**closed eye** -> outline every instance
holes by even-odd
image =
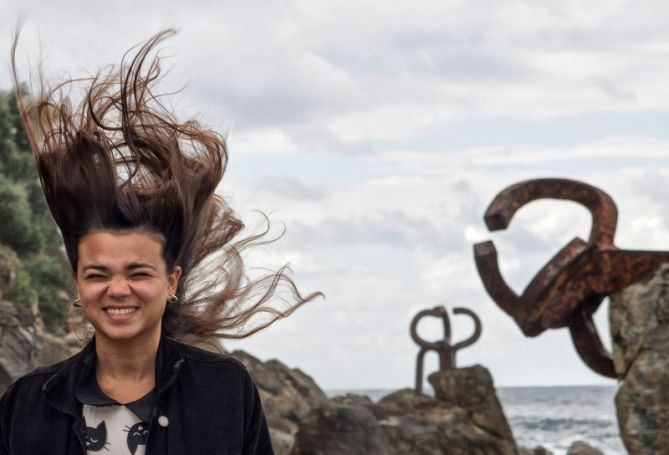
[[[142,278],[151,277],[152,275],[146,272],[142,272],[138,273],[135,273],[129,276],[132,278]]]
[[[87,280],[101,280],[106,279],[106,277],[105,275],[97,274],[90,274],[83,277]]]

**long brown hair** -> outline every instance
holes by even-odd
[[[118,67],[111,67],[91,78],[71,79],[50,88],[42,78],[35,101],[27,104],[19,88],[15,59],[18,33],[12,46],[12,65],[17,97],[24,124],[34,153],[43,190],[50,210],[61,231],[69,261],[76,274],[78,243],[87,234],[99,230],[116,231],[140,230],[159,236],[163,244],[163,255],[170,273],[178,264],[182,271],[177,293],[180,304],[168,304],[162,321],[165,335],[192,342],[211,342],[218,338],[242,338],[264,328],[321,293],[301,296],[292,280],[287,266],[260,279],[248,279],[241,254],[246,248],[263,242],[268,230],[240,240],[234,239],[244,225],[215,191],[224,174],[227,161],[227,149],[224,137],[192,120],[180,123],[151,90],[162,72],[156,46],[175,31],[165,30],[155,35],[138,49],[128,64],[128,52]],[[82,101],[74,106],[63,90],[83,83],[87,89]],[[249,327],[250,319],[261,313],[270,316]]]

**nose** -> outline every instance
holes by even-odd
[[[130,287],[126,279],[120,277],[116,277],[111,280],[107,289],[107,293],[110,297],[115,298],[121,298],[129,296],[132,292]]]

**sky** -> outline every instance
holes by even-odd
[[[289,262],[301,290],[327,294],[255,336],[225,345],[227,349],[243,349],[263,360],[276,358],[311,375],[323,389],[412,388],[418,348],[409,336],[409,323],[419,310],[439,306],[468,308],[480,316],[483,328],[479,342],[457,353],[457,366],[482,364],[492,372],[496,386],[612,384],[616,381],[596,375],[577,357],[566,329],[548,331],[535,338],[525,338],[514,322],[486,295],[473,263],[473,243],[494,239],[505,279],[520,294],[540,267],[575,236],[587,238],[591,220],[585,208],[565,201],[539,201],[522,208],[506,231],[489,233],[482,215],[496,194],[510,184],[532,178],[557,177],[576,179],[598,187],[613,197],[620,211],[615,245],[631,249],[669,250],[669,3],[658,1],[419,1],[251,1],[48,2],[8,0],[0,17],[0,88],[9,89],[9,47],[18,17],[24,17],[18,64],[24,69],[41,63],[49,79],[92,74],[105,65],[118,62],[125,51],[168,26],[180,32],[164,44],[165,88],[184,88],[169,101],[181,118],[194,117],[227,136],[231,158],[220,191],[252,230],[262,223],[257,211],[268,213],[276,232],[286,227],[284,238],[247,258],[252,267],[276,267]],[[452,315],[453,343],[468,337],[474,328],[468,316]],[[442,336],[437,320],[423,320],[418,328],[425,339],[436,340]],[[606,303],[595,315],[605,345],[610,346]],[[438,369],[436,354],[427,354],[426,372]]]

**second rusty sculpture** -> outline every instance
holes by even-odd
[[[425,354],[429,351],[435,351],[439,354],[440,371],[444,371],[451,368],[455,368],[456,364],[455,358],[457,351],[472,344],[477,341],[481,333],[481,324],[479,319],[475,313],[468,309],[459,307],[453,309],[453,314],[466,314],[472,318],[474,322],[474,332],[469,338],[454,345],[451,345],[451,326],[446,308],[442,306],[438,306],[431,309],[422,310],[416,314],[411,323],[410,329],[411,337],[421,348],[417,357],[415,389],[416,393],[422,393],[422,387],[424,360]],[[444,339],[433,342],[428,342],[417,335],[417,327],[420,320],[427,316],[432,316],[442,319],[444,331]]]
[[[496,196],[486,211],[484,219],[490,231],[506,229],[516,211],[529,202],[545,198],[571,200],[584,205],[592,214],[592,226],[588,241],[576,237],[552,258],[534,277],[520,297],[504,282],[498,267],[496,249],[491,241],[475,244],[474,249],[476,265],[487,292],[502,310],[511,315],[526,336],[536,336],[547,329],[568,327],[577,352],[588,366],[596,372],[607,377],[616,377],[611,355],[604,348],[591,317],[605,297],[622,290],[644,274],[669,260],[669,252],[620,250],[612,244],[617,221],[617,209],[611,197],[599,189],[581,182],[563,179],[536,179],[518,183],[505,189]]]

